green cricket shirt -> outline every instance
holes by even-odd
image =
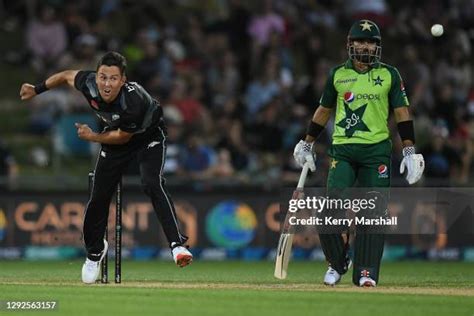
[[[395,108],[409,105],[401,77],[396,68],[383,63],[376,63],[366,72],[360,73],[355,70],[351,60],[332,69],[320,100],[321,106],[328,108],[336,107],[335,124],[333,135],[333,144],[372,144],[380,142],[389,138],[388,119],[390,107]]]

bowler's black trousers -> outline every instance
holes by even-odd
[[[138,162],[142,185],[146,194],[150,197],[156,214],[163,227],[166,236],[170,244],[174,242],[183,244],[188,238],[181,234],[178,226],[178,222],[173,203],[169,194],[165,187],[165,180],[162,173],[166,154],[166,138],[164,132],[160,129],[160,133],[140,144],[120,146],[120,150],[112,150],[108,148],[113,146],[102,146],[95,168],[95,174],[92,185],[92,193],[85,212],[83,230],[85,246],[89,259],[97,261],[104,247],[103,239],[108,219],[110,202],[120,179],[131,161],[136,157]]]

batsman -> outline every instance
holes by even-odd
[[[406,179],[409,184],[415,184],[420,179],[424,170],[424,157],[420,154],[416,154],[414,128],[413,121],[410,116],[409,105],[401,77],[396,68],[381,62],[382,42],[379,27],[371,20],[359,20],[351,26],[347,39],[347,49],[349,58],[346,62],[331,69],[320,101],[320,105],[316,110],[308,127],[305,139],[300,141],[294,149],[294,157],[297,163],[302,166],[307,162],[314,167],[316,158],[313,152],[313,145],[325,127],[334,109],[335,112],[334,130],[332,136],[332,144],[328,152],[330,159],[330,168],[328,173],[327,188],[328,192],[353,187],[357,182],[357,187],[372,188],[367,193],[370,197],[379,195],[390,186],[391,156],[392,146],[389,133],[388,122],[389,113],[392,109],[403,146],[403,159],[400,166],[400,174],[406,172]],[[356,286],[375,287],[379,279],[380,264],[383,252],[385,234],[381,233],[366,233],[355,227],[353,281]],[[348,256],[348,249],[341,233],[320,233],[319,235],[322,248],[329,266],[324,278],[324,284],[335,286],[349,269],[351,261]],[[386,212],[386,204],[377,208],[381,216]]]

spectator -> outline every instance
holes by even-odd
[[[450,83],[444,83],[437,91],[436,100],[435,115],[434,119],[440,119],[446,121],[449,132],[453,132],[455,125],[455,119],[458,111],[460,111],[460,105],[456,101],[454,92],[453,87]]]
[[[468,97],[468,93],[472,83],[472,75],[471,66],[467,62],[467,56],[464,56],[461,50],[455,49],[450,49],[448,52],[448,58],[440,61],[437,65],[435,72],[436,84],[437,87],[441,87],[449,83],[454,90],[453,92],[453,96],[458,102],[464,100]]]
[[[296,97],[297,102],[305,106],[309,112],[313,112],[319,105],[318,101],[321,95],[324,88],[325,83],[327,79],[327,75],[329,72],[329,64],[324,60],[322,60],[316,64],[312,70],[313,72],[311,73],[310,80],[306,82],[301,91]]]
[[[261,12],[251,20],[248,30],[253,42],[258,46],[262,46],[267,45],[273,32],[282,33],[285,31],[285,24],[283,18],[277,13],[273,10],[272,1],[270,0],[264,0],[261,4]]]
[[[193,131],[186,139],[186,145],[182,153],[181,160],[185,176],[189,176],[193,179],[208,179],[212,174],[212,170],[216,165],[217,159],[216,154],[212,147],[206,144],[205,140]]]
[[[413,45],[408,45],[404,50],[404,62],[402,62],[400,68],[403,73],[404,83],[410,102],[410,104],[415,112],[428,112],[432,110],[434,101],[431,89],[429,89],[431,84],[430,71],[428,67],[423,60],[420,59],[417,48]]]
[[[274,32],[281,34],[285,31],[285,26],[284,19],[273,10],[272,0],[264,0],[261,4],[260,13],[251,20],[248,29],[252,44],[250,62],[251,73],[255,75],[255,71],[258,71],[260,63],[259,63],[264,49],[269,45],[270,39]]]
[[[144,56],[136,65],[134,71],[134,76],[138,82],[142,82],[147,90],[160,96],[165,94],[170,88],[172,81],[174,70],[173,64],[168,55],[164,52],[160,52],[159,44],[151,40],[144,42]]]
[[[229,16],[226,22],[230,48],[235,53],[238,66],[237,68],[243,81],[248,81],[250,74],[250,51],[251,44],[250,37],[247,31],[251,16],[250,12],[246,9],[241,0],[229,0]]]
[[[259,151],[275,153],[281,150],[283,137],[283,130],[278,120],[279,108],[281,105],[279,100],[276,98],[264,106],[261,110],[255,123],[251,129],[252,136],[251,138],[253,147]]]
[[[207,79],[213,98],[212,102],[213,106],[223,106],[226,101],[232,98],[236,98],[239,91],[240,81],[240,76],[237,68],[234,54],[229,50],[227,50],[222,57],[222,58],[218,60],[216,64],[208,69]]]
[[[63,69],[94,69],[101,54],[97,49],[98,45],[98,40],[95,35],[89,34],[80,34],[74,41],[73,47],[72,51],[65,54],[60,59],[58,63],[58,68]]]
[[[221,132],[216,143],[216,148],[220,151],[225,150],[229,154],[232,167],[234,169],[242,171],[247,167],[248,161],[248,156],[249,149],[244,139],[243,132],[243,127],[241,121],[226,115],[223,115],[218,119],[217,128]]]
[[[258,79],[251,82],[247,89],[245,98],[247,110],[247,119],[250,123],[254,121],[257,113],[269,102],[275,97],[279,95],[280,91],[280,87],[278,83],[277,74],[277,70],[274,64],[267,63],[263,69],[263,72],[260,74]]]
[[[460,156],[449,144],[448,139],[449,133],[448,129],[441,120],[432,130],[432,141],[430,145],[422,151],[423,154],[426,158],[426,163],[425,176],[440,179],[448,179],[453,180],[456,170],[460,168],[462,163]]]
[[[209,116],[205,107],[195,98],[191,95],[187,84],[185,80],[181,78],[177,78],[174,82],[168,99],[165,104],[170,104],[174,106],[179,110],[181,114],[183,119],[183,123],[189,126],[199,127],[202,128],[206,126],[203,122],[208,122],[210,126]]]
[[[52,7],[44,4],[39,11],[39,17],[29,22],[26,33],[27,46],[32,55],[32,65],[38,74],[46,75],[48,71],[51,71],[56,65],[57,58],[63,53],[67,46],[67,36],[65,27],[63,22],[56,19],[56,10]]]
[[[89,34],[91,31],[91,26],[86,18],[86,14],[81,13],[80,4],[71,2],[65,5],[64,14],[64,23],[67,35],[68,41],[68,46],[73,47],[74,43],[78,37],[82,34]]]

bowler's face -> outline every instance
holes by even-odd
[[[96,82],[100,95],[104,102],[109,103],[113,101],[116,98],[125,82],[125,75],[122,75],[119,68],[116,66],[111,66],[101,65],[97,71],[96,76]]]

